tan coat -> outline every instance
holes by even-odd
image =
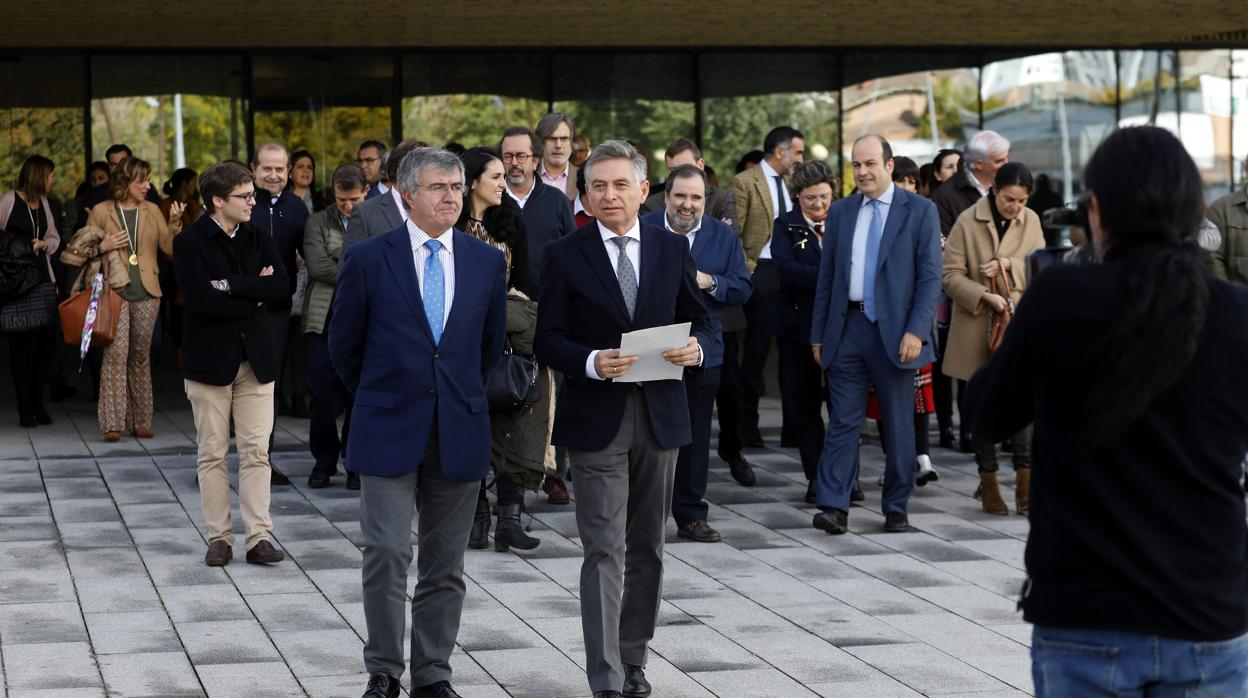
[[[954,302],[947,345],[943,349],[943,373],[955,379],[968,380],[988,359],[987,349],[991,308],[983,299],[989,292],[987,279],[979,270],[980,266],[999,256],[1011,259],[1010,282],[1013,289],[1013,301],[1018,303],[1026,286],[1026,258],[1031,252],[1043,248],[1045,244],[1040,218],[1028,207],[1012,222],[1004,237],[1000,239],[995,229],[988,197],[983,197],[959,216],[950,231],[943,256],[943,289]]]
[[[157,253],[158,249],[169,257],[173,254],[172,242],[175,235],[181,232],[181,220],[174,221],[172,230],[157,204],[144,200],[139,206],[138,225],[138,264],[144,289],[153,298],[161,298]],[[92,208],[87,225],[98,227],[107,235],[126,230],[117,215],[117,204],[109,199]],[[112,252],[125,260],[129,255],[127,249],[123,248]]]
[[[771,237],[776,216],[771,198],[771,184],[766,178],[761,167],[754,167],[734,176],[731,182],[731,187],[736,206],[741,240],[749,271],[753,272],[763,247]]]

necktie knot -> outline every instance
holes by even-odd
[[[880,208],[880,204],[881,202],[877,199],[871,199],[870,203],[874,210],[874,211],[878,212]]]
[[[442,244],[439,240],[433,239],[429,239],[424,245],[431,255],[435,255],[442,250]]]
[[[629,238],[626,236],[617,236],[610,239],[620,250],[622,254],[625,251]]]

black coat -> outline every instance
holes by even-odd
[[[183,367],[185,378],[210,385],[224,386],[233,382],[242,361],[249,361],[258,380],[263,383],[275,381],[279,364],[274,343],[260,305],[289,300],[287,277],[271,238],[266,234],[258,234],[247,222],[240,225],[233,241],[229,240],[215,221],[206,213],[174,239],[174,269],[185,303]],[[223,279],[229,282],[229,293],[216,290],[210,282]],[[261,277],[259,271],[268,265],[274,268],[273,276]]]
[[[1026,621],[1056,627],[1122,631],[1200,641],[1224,640],[1248,632],[1248,541],[1241,464],[1248,446],[1248,412],[1242,403],[1248,387],[1243,361],[1248,352],[1248,289],[1210,278],[1207,321],[1199,338],[1195,357],[1172,386],[1146,406],[1143,415],[1118,437],[1098,447],[1088,445],[1088,396],[1109,364],[1121,359],[1096,350],[1129,299],[1128,275],[1144,250],[1113,251],[1104,265],[1058,266],[1043,271],[1029,286],[1001,346],[971,380],[967,392],[967,416],[974,433],[989,442],[1003,440],[1034,421],[1030,526],[1025,558],[1029,578],[1021,603]],[[1130,393],[1130,383],[1116,387]]]
[[[809,345],[815,294],[821,257],[821,245],[813,230],[808,226],[800,208],[795,208],[777,219],[773,230],[771,246],[772,259],[778,273],[780,286],[780,300],[776,310],[776,336],[794,340]]]
[[[257,200],[253,208],[250,222],[253,229],[271,236],[285,272],[288,288],[284,298],[265,304],[268,309],[278,311],[290,310],[296,285],[296,252],[303,255],[303,239],[307,220],[309,216],[305,203],[288,190],[283,190],[275,203],[263,188],[257,187]]]
[[[932,194],[931,198],[938,210],[940,221],[941,236],[947,237],[959,215],[972,206],[982,197],[978,190],[968,179],[969,173],[961,168],[955,175],[940,185]]]
[[[570,234],[576,230],[571,205],[564,192],[541,181],[540,177],[535,177],[534,187],[522,210],[522,214],[527,242],[527,259],[529,267],[527,279],[531,289],[536,284],[542,265],[543,252],[548,243]]]

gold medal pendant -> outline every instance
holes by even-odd
[[[138,266],[138,258],[137,253],[132,253],[128,259],[130,265],[134,266]]]

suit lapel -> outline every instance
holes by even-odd
[[[634,316],[640,316],[641,311],[644,306],[656,275],[655,271],[659,260],[660,235],[643,224],[640,230],[641,244],[639,257],[640,267],[637,271],[639,285]],[[686,241],[681,244],[688,245]]]
[[[764,207],[767,211],[769,220],[774,221],[777,216],[771,197],[771,192],[773,185],[763,172],[761,166],[753,168],[758,172],[755,180],[756,186],[762,197],[764,203]],[[771,235],[769,230],[768,235]]]
[[[395,202],[393,195],[389,192],[379,195],[385,197],[383,202],[382,207],[385,212],[386,223],[392,229],[402,226],[404,222],[403,216]]]
[[[458,309],[467,304],[465,291],[477,288],[474,277],[477,267],[475,258],[470,258],[475,252],[467,241],[468,236],[457,229],[452,229],[451,233],[454,249],[452,256],[455,272],[455,278],[456,298],[452,298],[450,312],[443,330],[443,339],[448,335],[452,327],[465,312]]]
[[[580,241],[583,252],[587,258],[590,266],[595,272],[603,283],[608,293],[613,299],[620,315],[629,321],[625,324],[631,324],[624,299],[619,287],[619,282],[599,233],[599,228],[595,225],[584,235]]]
[[[853,250],[853,243],[857,222],[857,218],[861,210],[862,194],[856,194],[849,198],[841,211],[841,218],[837,227],[837,237],[835,242],[837,253],[837,264],[839,277],[845,279],[848,288],[850,275]]]
[[[893,201],[884,228],[876,261],[876,268],[877,278],[889,250],[896,239],[908,214],[908,196],[898,188],[894,193]]]
[[[425,312],[415,268],[415,264],[409,237],[405,227],[391,231],[388,235],[388,244],[385,256],[386,261],[405,300],[426,336],[433,342],[433,337]]]

